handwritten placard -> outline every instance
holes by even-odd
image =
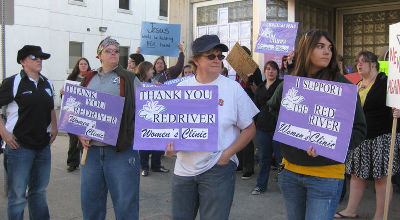
[[[251,58],[251,56],[238,44],[240,43],[236,43],[233,47],[231,51],[229,53],[226,59],[242,80],[246,82],[247,84],[248,78],[248,74],[253,74],[258,67],[257,63]]]
[[[136,97],[136,107],[135,124],[134,149],[151,150],[165,150],[168,143],[173,142],[175,150],[192,151],[217,151],[218,147],[218,86],[199,86],[195,87],[173,86],[156,87],[137,88]]]
[[[342,163],[345,161],[353,127],[354,115],[357,98],[357,86],[350,84],[299,77],[288,75],[284,75],[284,84],[281,105],[277,124],[274,136],[274,140],[281,142],[300,149],[307,150],[311,145],[315,148],[317,154]]]
[[[180,42],[180,32],[181,28],[180,24],[169,24],[150,22],[142,22],[141,37],[140,48],[142,54],[149,55],[167,56],[178,57],[179,53],[178,45]]]
[[[121,118],[124,105],[124,97],[115,96],[72,84],[66,83],[64,90],[64,95],[60,113],[59,129],[76,135],[84,136],[90,139],[97,140],[97,141],[115,146],[119,131]]]
[[[389,68],[387,88],[387,94],[386,105],[391,107],[400,108],[400,22],[389,26]]]
[[[269,21],[265,21],[261,24],[258,37],[255,49],[255,52],[270,54],[289,55],[290,51],[294,50],[294,46],[296,38],[298,26],[298,22],[287,22]]]

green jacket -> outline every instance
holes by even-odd
[[[305,166],[320,166],[338,164],[340,163],[338,162],[322,156],[312,157],[309,156],[306,151],[281,143],[281,152],[283,157],[291,163],[298,165]],[[361,104],[359,96],[357,94],[357,100],[352,131],[352,133],[349,146],[349,150],[356,147],[365,139],[367,131],[366,126],[366,121],[364,113]],[[282,82],[276,89],[274,94],[268,102],[270,109],[271,113],[277,116],[279,115],[280,106],[282,98],[283,86]],[[351,84],[344,76],[340,75],[336,80],[336,82],[347,83]]]

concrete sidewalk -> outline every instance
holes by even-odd
[[[47,198],[52,219],[61,220],[82,219],[82,214],[80,204],[80,174],[79,170],[69,173],[66,170],[66,159],[68,147],[68,138],[66,134],[60,133],[52,147],[52,166],[50,183],[47,190]],[[256,183],[256,175],[249,180],[241,180],[242,172],[237,172],[235,195],[230,216],[230,220],[251,220],[260,219],[277,220],[286,219],[285,214],[285,207],[277,183],[277,173],[272,170],[269,184],[268,191],[262,195],[256,196],[249,194]],[[159,173],[152,173],[147,177],[141,177],[140,190],[140,219],[145,220],[156,220],[171,219],[171,190],[170,185],[173,173],[174,159],[164,157],[162,162],[165,167],[171,170],[170,173],[165,174]],[[368,182],[367,190],[360,206],[359,215],[366,219],[371,219],[374,213],[375,207],[375,196],[372,182]],[[0,220],[7,219],[7,199],[3,190],[4,182],[4,170],[0,168]],[[389,219],[400,219],[400,195],[397,189],[393,199]],[[107,219],[115,219],[111,200],[109,197]],[[25,209],[25,219],[29,219],[29,214],[27,209]],[[340,204],[339,209],[343,208],[347,203],[347,201]],[[0,164],[3,164],[3,157],[1,157]]]

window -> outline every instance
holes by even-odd
[[[86,0],[68,0],[68,3],[71,5],[81,6],[86,7]]]
[[[164,17],[168,17],[168,0],[160,0],[160,8],[159,15]]]
[[[128,64],[129,48],[130,47],[121,47],[123,46],[119,47],[120,52],[119,63],[123,68],[126,68]]]
[[[122,9],[129,10],[129,0],[119,0],[119,8]]]
[[[387,50],[382,49],[389,45],[389,25],[398,22],[400,18],[400,9],[392,10],[382,10],[382,8],[377,9],[376,11],[366,11],[364,12],[347,14],[343,15],[343,54],[345,67],[354,67],[354,61],[358,53],[362,51],[369,51],[374,53],[378,56],[384,57],[384,54]]]
[[[82,42],[69,42],[69,69],[73,69],[78,59],[82,57],[83,56],[82,52],[83,44]]]

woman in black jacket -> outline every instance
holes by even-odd
[[[332,219],[336,211],[342,189],[345,170],[344,164],[319,155],[312,145],[307,151],[302,150],[290,145],[285,144],[281,144],[282,162],[284,165],[284,170],[279,174],[278,181],[285,202],[287,218],[291,220],[296,219],[300,220],[303,219],[311,220]],[[337,54],[332,39],[327,32],[320,30],[311,30],[301,37],[296,58],[295,68],[291,75],[344,83],[350,83],[344,76],[340,74],[336,58]],[[366,126],[364,114],[359,100],[357,100],[352,132],[350,142],[348,148],[352,149],[359,145],[365,137],[366,131]],[[279,112],[282,98],[283,87],[281,83],[277,88],[274,94],[268,102],[271,112]],[[290,118],[294,121],[297,118]]]
[[[272,140],[275,129],[277,118],[269,112],[269,108],[266,103],[271,98],[281,81],[278,77],[279,73],[279,68],[276,62],[272,61],[268,61],[264,67],[264,72],[266,80],[257,87],[254,99],[256,105],[261,111],[255,116],[257,144],[259,151],[259,167],[260,167],[257,179],[257,184],[251,194],[258,195],[265,191],[267,187],[272,159],[272,154],[273,152],[277,163],[281,163],[281,155],[278,142]]]
[[[384,73],[378,73],[379,65],[376,55],[371,52],[365,51],[359,53],[357,57],[357,69],[363,78],[358,84],[358,91],[366,118],[367,126],[367,138],[356,148],[349,151],[346,161],[346,173],[351,175],[349,201],[346,209],[336,213],[335,218],[357,217],[357,209],[363,195],[366,185],[366,179],[373,178],[375,182],[376,200],[376,210],[373,220],[383,219],[385,193],[389,155],[393,117],[398,117],[399,113],[398,109],[393,110],[386,105],[386,99],[387,77]],[[397,132],[393,168],[393,175],[400,171],[398,155],[399,149],[400,134]]]
[[[78,146],[79,141],[77,136],[73,134],[68,133],[69,139],[69,145],[67,161],[68,168],[67,169],[68,172],[71,172],[77,169],[78,169],[80,161],[80,150]],[[86,58],[82,57],[83,58],[79,58],[74,67],[71,73],[68,75],[67,80],[79,82],[81,82],[87,72],[91,70],[91,68],[89,62]],[[62,88],[60,92],[62,96],[64,94],[64,90]]]

